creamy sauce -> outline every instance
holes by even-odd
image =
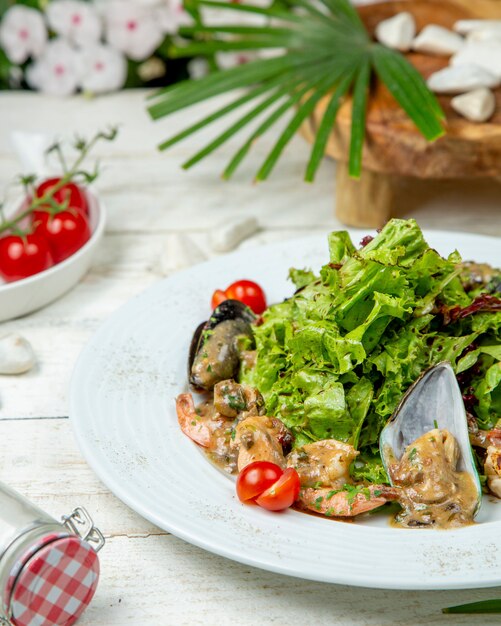
[[[393,484],[402,489],[402,497],[398,500],[404,509],[394,517],[394,526],[413,528],[417,527],[454,528],[473,523],[473,518],[477,504],[478,493],[475,482],[470,473],[457,470],[460,451],[456,440],[451,433],[445,430],[434,429],[423,435],[407,447],[400,461],[390,460],[389,471]]]

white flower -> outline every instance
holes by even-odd
[[[230,10],[202,6],[201,11],[203,23],[208,26],[212,26],[232,24],[254,26],[262,26],[266,24],[269,19],[265,16],[251,12]],[[268,8],[273,4],[273,0],[252,0],[251,4],[261,8]],[[227,4],[238,4],[238,0],[229,0]]]
[[[78,56],[78,73],[80,77],[80,86],[85,90],[94,93],[102,93],[114,91],[119,89],[124,85],[127,74],[127,63],[125,57],[117,50],[105,44],[95,43],[87,46],[79,51]]]
[[[47,41],[47,32],[44,20],[42,14],[37,10],[21,5],[14,5],[7,10],[0,25],[0,43],[10,61],[17,64],[24,63],[30,56],[37,57],[43,52]]]
[[[137,61],[143,60],[151,55],[163,40],[164,35],[151,7],[137,4],[129,0],[112,0],[105,6],[106,24],[106,38],[111,45],[124,53],[130,58]]]
[[[193,24],[193,20],[190,14],[185,9],[182,0],[163,0],[160,7],[159,5],[156,10],[157,19],[164,33],[172,34],[176,34],[180,26],[188,26]]]
[[[62,39],[55,39],[49,42],[43,55],[38,60],[28,67],[26,74],[27,81],[30,86],[43,92],[50,95],[61,96],[66,96],[75,92],[79,84],[78,55],[75,49]]]
[[[93,5],[79,0],[56,0],[49,3],[46,9],[46,13],[49,24],[52,30],[71,41],[81,45],[91,42],[99,41],[102,29],[101,21]]]
[[[219,52],[215,54],[217,66],[221,69],[228,69],[232,68],[236,66],[243,65],[249,62],[258,58],[258,54],[254,52],[241,51],[243,52]]]
[[[199,79],[209,74],[210,69],[208,62],[205,58],[197,57],[190,60],[187,65],[187,70],[190,78],[195,79]]]

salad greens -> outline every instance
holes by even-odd
[[[278,416],[294,433],[297,446],[329,437],[348,442],[362,452],[352,470],[355,478],[377,483],[387,479],[378,452],[378,435],[407,389],[429,365],[449,360],[459,377],[468,411],[477,417],[479,428],[492,428],[501,414],[501,301],[494,295],[479,295],[479,291],[466,291],[461,273],[464,269],[457,251],[443,258],[427,244],[415,220],[393,220],[389,222],[377,236],[358,250],[345,230],[329,234],[330,261],[316,274],[309,270],[291,269],[290,277],[297,289],[292,297],[266,310],[262,324],[255,329],[256,357],[254,366],[242,364],[241,381],[258,388],[265,398],[268,414]]]

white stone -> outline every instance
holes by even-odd
[[[449,66],[433,74],[428,78],[427,83],[428,87],[436,93],[462,93],[479,88],[494,88],[500,84],[500,79],[489,71],[479,66],[471,64],[464,64],[466,65]]]
[[[452,98],[451,103],[452,108],[458,113],[471,121],[478,122],[486,122],[494,113],[496,101],[493,92],[486,88],[482,88]]]
[[[501,28],[486,27],[476,30],[472,30],[466,37],[467,43],[472,42],[485,41],[492,40],[501,41]]]
[[[408,12],[401,12],[392,17],[382,21],[377,26],[375,30],[375,35],[379,42],[390,48],[402,51],[406,51],[410,49],[416,31],[416,27],[414,17]]]
[[[0,374],[14,375],[24,373],[32,369],[36,362],[36,358],[30,343],[25,338],[18,334],[11,333],[0,337]]]
[[[233,250],[241,242],[245,239],[251,236],[259,230],[259,225],[255,217],[238,217],[237,218],[226,220],[212,228],[210,235],[210,241],[213,251],[218,252],[225,252]]]
[[[159,264],[160,273],[165,276],[177,271],[190,267],[198,263],[204,262],[207,258],[200,248],[194,243],[192,239],[183,233],[175,233],[167,236],[160,255]]]
[[[501,20],[479,19],[473,19],[471,20],[459,20],[454,24],[453,28],[458,34],[466,35],[473,31],[483,29],[501,29]]]
[[[493,40],[476,42],[469,42],[456,54],[452,57],[450,62],[454,66],[469,64],[474,64],[480,66],[501,78],[501,41]]]
[[[460,50],[465,44],[464,39],[457,34],[443,27],[433,24],[429,24],[423,29],[414,40],[412,44],[412,49],[419,52],[446,56],[454,54]]]

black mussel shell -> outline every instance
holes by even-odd
[[[215,308],[210,318],[206,322],[202,322],[197,328],[192,339],[189,352],[188,365],[188,378],[191,384],[197,389],[207,389],[194,379],[193,372],[193,366],[201,347],[204,343],[206,332],[213,330],[224,321],[239,320],[250,326],[257,318],[250,308],[245,305],[241,302],[236,300],[225,300],[219,306]]]

